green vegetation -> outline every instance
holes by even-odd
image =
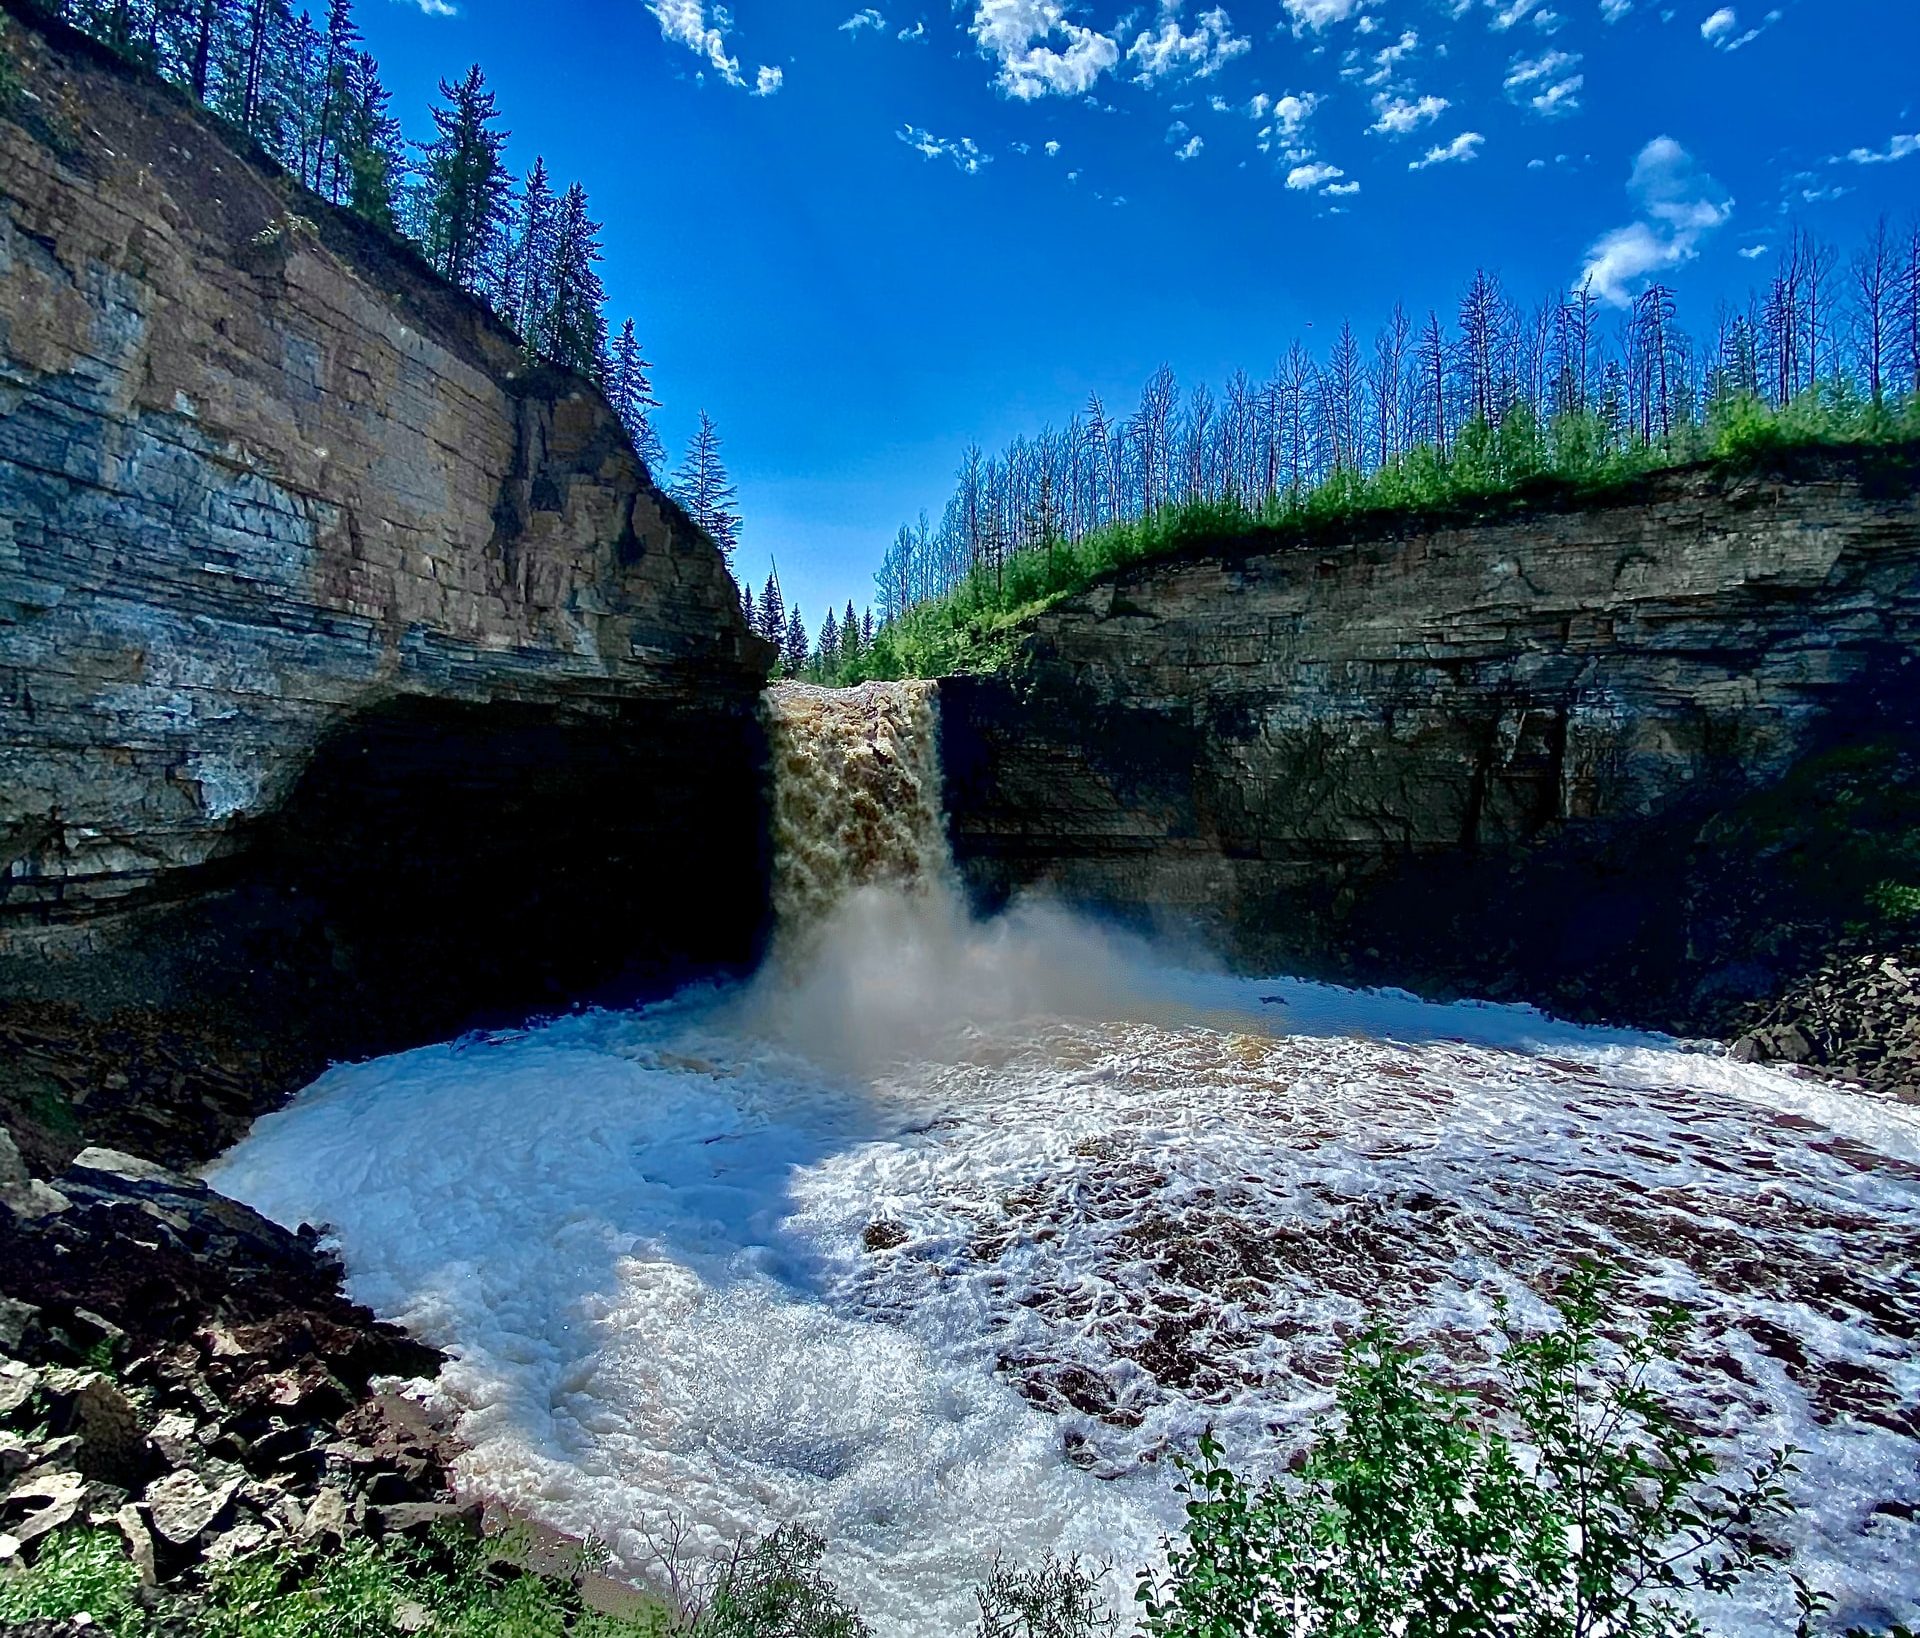
[[[1145,560],[1237,542],[1267,550],[1311,547],[1332,538],[1393,531],[1420,520],[1449,521],[1501,515],[1527,506],[1594,503],[1624,494],[1654,473],[1709,461],[1735,471],[1791,452],[1837,446],[1890,446],[1920,440],[1920,393],[1876,406],[1837,386],[1809,390],[1777,410],[1755,395],[1733,395],[1713,405],[1704,419],[1652,444],[1613,437],[1597,414],[1563,413],[1544,426],[1522,405],[1513,406],[1497,430],[1478,419],[1468,423],[1445,454],[1424,443],[1370,471],[1338,466],[1312,487],[1289,488],[1253,506],[1228,496],[1164,505],[1145,518],[1104,525],[1075,539],[1047,538],[972,569],[951,592],[905,609],[864,644],[813,657],[804,674],[811,680],[841,687],[876,679],[996,672],[1013,662],[1024,622],[1108,572]]]
[[[1144,1576],[1139,1594],[1148,1632],[1159,1638],[1357,1638],[1502,1633],[1527,1638],[1672,1638],[1701,1630],[1676,1597],[1689,1591],[1724,1592],[1784,1553],[1763,1527],[1791,1511],[1783,1481],[1793,1470],[1793,1451],[1782,1449],[1731,1484],[1718,1483],[1714,1455],[1648,1385],[1651,1368],[1672,1355],[1686,1320],[1670,1310],[1610,1348],[1605,1275],[1584,1268],[1561,1294],[1558,1327],[1528,1335],[1503,1313],[1498,1394],[1479,1398],[1440,1387],[1420,1361],[1379,1328],[1352,1343],[1337,1394],[1339,1414],[1297,1475],[1254,1486],[1233,1473],[1210,1438],[1183,1468],[1188,1528],[1163,1577]],[[1497,1428],[1492,1404],[1504,1402],[1517,1426],[1518,1444]]]
[[[1148,1638],[1678,1638],[1703,1631],[1688,1607],[1689,1594],[1725,1594],[1756,1573],[1780,1573],[1787,1554],[1775,1530],[1790,1515],[1791,1448],[1724,1478],[1713,1452],[1652,1385],[1686,1340],[1687,1316],[1676,1308],[1632,1324],[1609,1303],[1609,1276],[1583,1266],[1559,1294],[1557,1324],[1529,1331],[1502,1309],[1500,1355],[1477,1391],[1443,1386],[1426,1357],[1378,1326],[1349,1344],[1334,1413],[1294,1472],[1255,1483],[1235,1473],[1210,1435],[1180,1468],[1187,1522],[1162,1571],[1142,1573],[1136,1597]],[[822,1572],[823,1541],[788,1525],[703,1574],[688,1568],[670,1539],[665,1564],[672,1593],[626,1617],[590,1612],[580,1586],[606,1555],[590,1541],[567,1577],[530,1575],[512,1538],[480,1544],[448,1533],[428,1543],[358,1541],[327,1557],[276,1549],[210,1569],[190,1629],[209,1638],[377,1638],[419,1631],[476,1638],[865,1638],[869,1630]],[[180,1629],[145,1609],[135,1575],[114,1533],[73,1530],[50,1539],[29,1570],[0,1574],[0,1624],[86,1615],[110,1638],[145,1638]],[[976,1638],[1109,1638],[1120,1623],[1099,1597],[1099,1571],[1049,1557],[1033,1568],[998,1561],[977,1594]],[[1794,1577],[1800,1638],[1821,1630],[1832,1599]]]

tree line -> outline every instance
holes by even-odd
[[[1237,371],[1219,392],[1202,383],[1183,392],[1170,367],[1154,372],[1131,413],[1113,414],[1096,393],[1078,413],[993,455],[969,446],[937,525],[925,514],[899,530],[875,579],[883,633],[914,609],[961,593],[1003,603],[1010,567],[1022,564],[1022,584],[1053,582],[1028,560],[1068,554],[1077,543],[1184,508],[1213,505],[1256,516],[1400,495],[1412,504],[1440,488],[1486,491],[1549,471],[1573,479],[1702,457],[1736,420],[1767,417],[1785,437],[1868,435],[1914,419],[1920,396],[1920,219],[1897,232],[1883,219],[1848,258],[1807,231],[1791,232],[1766,285],[1695,334],[1681,325],[1673,289],[1656,281],[1611,323],[1590,284],[1531,305],[1513,299],[1493,272],[1477,271],[1450,315],[1432,308],[1417,320],[1398,305],[1368,340],[1344,321],[1322,357],[1296,340],[1263,380]]]
[[[602,279],[602,224],[594,220],[583,185],[557,186],[539,156],[522,179],[508,171],[499,110],[478,64],[457,80],[439,82],[430,141],[406,141],[374,57],[365,50],[350,0],[329,0],[323,23],[284,0],[44,0],[42,8],[190,92],[209,111],[253,141],[312,193],[412,243],[439,274],[483,300],[520,338],[529,358],[587,376],[602,389],[651,474],[664,477],[668,461],[653,419],[661,406],[631,317],[610,334]],[[731,561],[742,523],[714,424],[704,411],[669,490]]]

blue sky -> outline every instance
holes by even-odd
[[[612,320],[633,314],[656,368],[663,437],[677,457],[700,407],[715,416],[746,515],[740,564],[756,584],[776,558],[784,587],[816,624],[827,601],[869,600],[872,572],[898,524],[944,503],[961,450],[1065,420],[1096,389],[1118,410],[1163,360],[1187,380],[1266,371],[1297,334],[1315,348],[1348,315],[1367,336],[1396,300],[1449,313],[1476,265],[1490,265],[1529,303],[1593,270],[1622,299],[1656,272],[1679,290],[1683,320],[1705,327],[1717,302],[1763,282],[1770,250],[1796,221],[1847,246],[1881,211],[1903,217],[1920,203],[1920,0],[1683,0],[1135,0],[883,0],[874,7],[804,0],[361,0],[360,21],[411,134],[420,134],[433,81],[479,61],[498,93],[518,170],[543,153],[558,182],[583,181],[605,226]]]

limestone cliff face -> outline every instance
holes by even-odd
[[[1846,876],[1885,867],[1858,834],[1869,814],[1895,852],[1920,824],[1915,730],[1920,691],[1920,454],[1811,458],[1741,479],[1679,473],[1617,503],[1311,546],[1248,542],[1129,569],[1036,619],[1015,678],[942,685],[955,851],[987,897],[1034,884],[1143,917],[1192,916],[1246,962],[1512,995],[1681,1027],[1710,1027],[1745,996],[1765,993],[1834,930]]]
[[[19,90],[0,111],[0,995],[14,1003],[84,1001],[91,1018],[146,1019],[252,986],[231,1008],[268,1034],[300,1012],[310,1058],[419,1035],[491,1009],[509,1012],[642,962],[743,958],[755,940],[759,754],[753,704],[767,667],[719,554],[650,480],[597,391],[572,376],[525,368],[512,335],[391,241],[318,203],[173,93],[59,30],[31,31],[16,19],[9,33]],[[97,1092],[52,1049],[47,1085]],[[713,895],[691,914],[704,871]]]

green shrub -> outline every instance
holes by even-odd
[[[975,1592],[981,1615],[975,1638],[1105,1638],[1117,1629],[1117,1617],[1105,1607],[1099,1591],[1100,1573],[1083,1565],[1077,1558],[1060,1559],[1048,1553],[1037,1567],[1021,1567],[996,1558],[986,1583]]]
[[[1730,1484],[1720,1483],[1713,1454],[1647,1384],[1651,1368],[1670,1355],[1683,1319],[1665,1312],[1613,1350],[1601,1347],[1606,1277],[1585,1268],[1563,1290],[1557,1328],[1526,1335],[1503,1314],[1502,1395],[1520,1438],[1498,1432],[1489,1402],[1439,1386],[1422,1362],[1378,1328],[1352,1343],[1337,1393],[1337,1416],[1296,1475],[1252,1485],[1231,1471],[1210,1436],[1182,1473],[1188,1526],[1163,1575],[1143,1575],[1138,1595],[1148,1633],[1161,1638],[1452,1638],[1495,1633],[1521,1638],[1663,1638],[1699,1630],[1675,1596],[1690,1590],[1725,1591],[1779,1555],[1762,1526],[1789,1509],[1784,1484],[1794,1453],[1783,1449]]]

